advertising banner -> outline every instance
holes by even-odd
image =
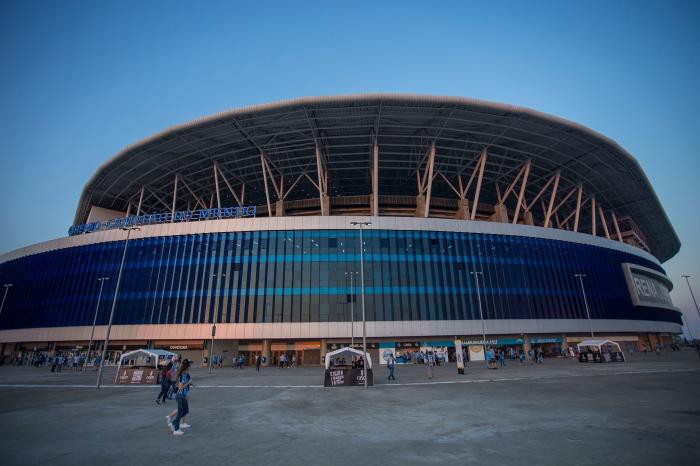
[[[380,365],[386,365],[389,357],[393,356],[396,359],[396,350],[394,342],[384,342],[379,344],[379,361]]]
[[[364,386],[364,369],[350,369],[327,369],[325,372],[324,387],[351,386]],[[368,386],[373,386],[373,372],[371,368],[367,372],[368,377],[367,382]]]
[[[464,374],[464,368],[465,368],[463,356],[463,350],[461,340],[455,340],[454,344],[455,344],[458,373],[460,374]]]
[[[469,357],[470,361],[484,361],[485,359],[484,349],[483,346],[479,345],[470,345],[469,348]]]
[[[149,367],[144,368],[123,367],[119,369],[115,383],[118,384],[156,384],[158,381],[158,376],[157,369]]]

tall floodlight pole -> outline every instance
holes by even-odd
[[[699,317],[700,317],[700,309],[697,302],[692,289],[689,282],[690,275],[682,275],[683,278],[685,278],[688,287]]]
[[[353,271],[351,272],[345,272],[346,276],[350,275],[351,301],[351,347],[355,348],[354,347],[354,303],[355,299],[354,286],[354,275],[359,272]]]
[[[583,282],[583,278],[586,277],[586,274],[580,273],[575,274],[575,276],[579,278],[581,288],[585,307],[587,315],[591,337],[594,337],[594,333],[591,318],[590,311],[588,306],[586,294]]]
[[[7,283],[3,285],[5,290],[4,291],[2,302],[0,304],[0,316],[2,313],[2,311],[4,307],[5,302],[9,289],[10,288],[14,285],[10,283]]]
[[[478,305],[480,317],[482,334],[482,339],[484,355],[484,361],[488,368],[488,362],[486,356],[486,349],[485,326],[481,299],[480,296],[480,289],[479,278],[480,274],[483,278],[483,272],[477,271],[473,271],[469,273],[474,276],[477,290]]]
[[[211,373],[213,369],[213,360],[214,340],[216,332],[216,324],[217,310],[214,310],[214,323],[212,327],[211,336],[210,352],[209,363],[209,372]],[[219,274],[222,278],[226,278],[226,274],[223,273]],[[216,277],[217,275],[216,273],[211,276]]]
[[[367,379],[368,377],[369,362],[367,356],[366,333],[365,295],[364,274],[364,255],[363,232],[363,226],[369,226],[373,224],[370,222],[350,222],[351,225],[355,226],[359,226],[360,236],[360,269],[361,291],[361,303],[363,327],[363,342],[364,364],[364,385],[366,389],[368,385]]]
[[[100,285],[96,307],[92,328],[89,344],[85,360],[83,367],[85,367],[90,359],[90,355],[94,336],[94,332],[96,324],[99,309],[100,305],[104,282],[110,278],[106,277],[102,277],[97,279],[100,283]]]
[[[110,336],[114,313],[116,308],[117,302],[123,271],[125,261],[127,253],[131,230],[141,230],[137,227],[124,227],[120,229],[127,232],[124,248],[118,274],[110,313],[107,331],[103,347],[96,386],[99,389],[101,385],[101,380]]]

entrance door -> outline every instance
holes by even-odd
[[[320,349],[303,349],[303,366],[312,365],[320,365]]]

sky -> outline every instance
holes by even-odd
[[[463,96],[529,107],[581,123],[614,139],[640,161],[683,244],[679,253],[663,265],[675,286],[672,296],[696,336],[700,330],[700,320],[682,275],[687,273],[696,295],[700,299],[700,218],[697,214],[700,190],[700,1],[587,1],[583,2],[461,1],[230,2],[126,1],[115,2],[71,1],[0,2],[0,252],[67,235],[82,187],[99,165],[126,146],[170,126],[231,108],[303,96],[387,92]]]

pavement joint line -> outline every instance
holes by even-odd
[[[639,374],[681,372],[700,372],[700,368],[696,369],[667,369],[633,370],[617,372],[605,371],[593,373],[588,373],[557,375],[547,375],[528,377],[510,377],[462,380],[434,381],[380,384],[373,387],[440,385],[497,382],[531,380],[541,380],[559,378],[588,377]],[[273,388],[282,389],[305,388],[324,388],[323,385],[197,385],[198,388],[206,388],[210,389],[223,388],[243,389],[258,388]],[[92,384],[0,384],[0,388],[97,388]],[[145,389],[159,388],[159,385],[125,385],[105,384],[101,388],[114,388],[118,389],[133,388],[140,388]]]

